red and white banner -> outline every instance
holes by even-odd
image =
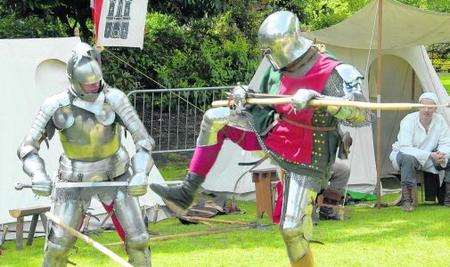
[[[103,46],[113,46],[134,47],[138,47],[142,49],[143,45],[144,34],[148,0],[91,0],[92,15],[95,27],[96,35],[96,44]]]

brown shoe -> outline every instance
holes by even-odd
[[[402,210],[409,212],[413,211],[414,209],[411,193],[411,187],[403,186],[402,189]]]
[[[322,220],[342,220],[343,218],[343,213],[341,209],[343,202],[345,196],[338,191],[331,189],[325,189],[322,194],[323,198],[323,203],[320,204],[319,213],[319,218]]]
[[[310,267],[314,266],[314,258],[312,254],[312,251],[308,248],[305,255],[299,260],[296,262],[291,262],[291,267]]]

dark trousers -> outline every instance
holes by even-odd
[[[401,186],[416,187],[417,185],[417,178],[416,171],[421,170],[421,166],[417,159],[414,156],[400,152],[398,152],[396,159],[397,163],[400,169],[401,181]],[[450,161],[449,159],[445,167],[438,165],[435,166],[437,170],[445,170],[445,177],[444,181],[449,184],[450,180]]]

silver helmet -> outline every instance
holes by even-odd
[[[68,61],[67,68],[67,73],[69,80],[71,84],[70,92],[75,96],[87,101],[94,101],[98,96],[101,90],[102,72],[100,65],[98,61],[99,55],[97,51],[89,45],[85,43],[80,43],[76,45],[72,51],[72,55]],[[96,84],[94,83],[100,82],[98,91],[94,93],[86,92],[82,85]]]
[[[301,36],[300,23],[298,18],[294,13],[287,11],[278,11],[268,16],[263,22],[258,31],[258,37],[260,45],[264,52],[276,70],[282,69],[306,53],[313,43],[312,41]]]

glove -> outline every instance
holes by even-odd
[[[338,119],[343,121],[347,121],[355,123],[363,123],[366,119],[366,115],[364,112],[359,109],[355,107],[346,107],[328,106],[326,110]]]
[[[129,195],[137,197],[146,194],[148,185],[148,181],[147,176],[144,172],[140,172],[133,175],[129,182],[128,189],[128,191]]]
[[[312,99],[320,96],[320,93],[317,92],[313,90],[305,89],[300,89],[294,94],[291,100],[292,104],[296,110],[303,109],[307,106],[308,101],[310,101]]]
[[[232,96],[236,110],[239,114],[245,108],[244,106],[246,102],[248,87],[246,86],[238,85],[234,87],[232,91]]]
[[[42,174],[38,174],[32,177],[32,189],[33,193],[39,196],[48,196],[51,194],[52,190],[52,182],[48,176],[47,174],[43,173]]]

